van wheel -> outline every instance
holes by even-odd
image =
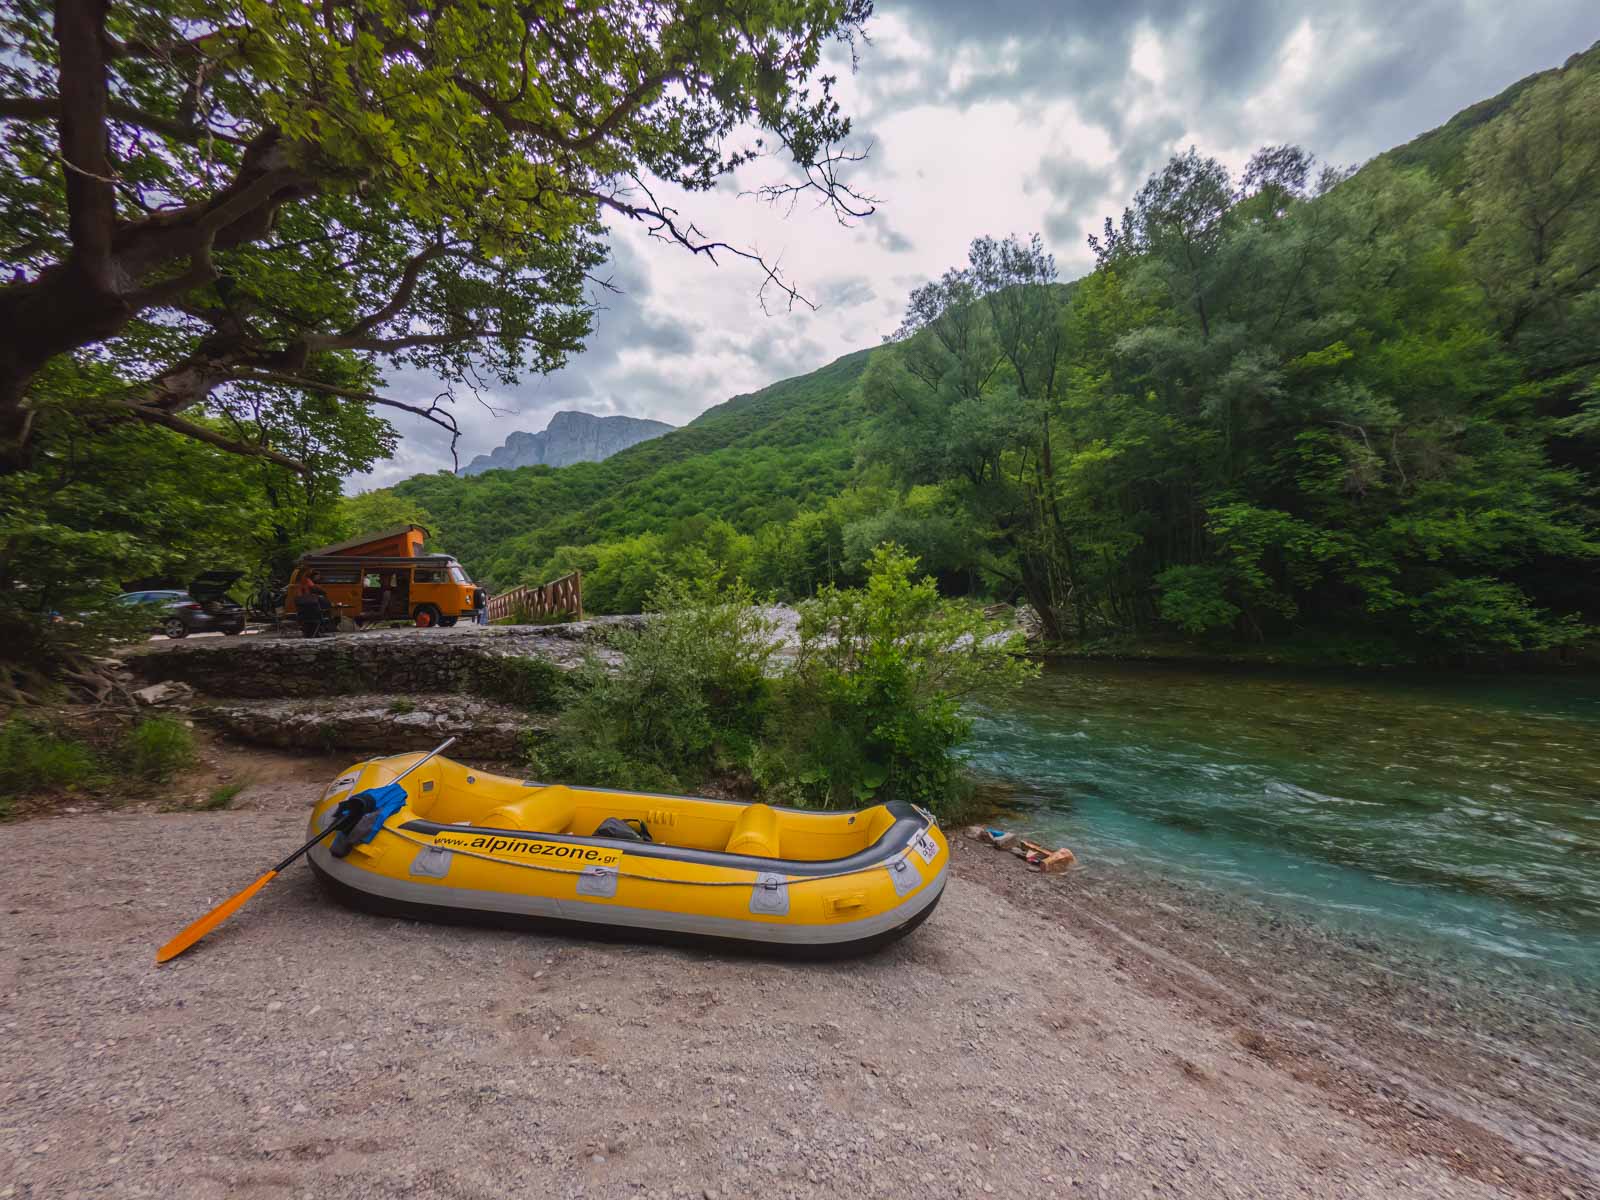
[[[441,627],[449,628],[455,626],[458,621],[458,617],[440,617],[438,622]]]
[[[186,637],[188,631],[180,619],[172,618],[163,622],[162,631],[170,639],[180,639]]]
[[[430,628],[440,623],[441,617],[439,609],[432,604],[418,606],[414,613],[414,623],[419,628]]]

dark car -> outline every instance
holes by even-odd
[[[218,632],[231,636],[244,632],[246,610],[226,593],[243,576],[241,571],[206,571],[192,581],[188,590],[156,589],[124,593],[116,599],[122,605],[148,605],[152,609],[154,629],[171,638],[182,638],[191,633]]]

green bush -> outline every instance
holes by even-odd
[[[1518,587],[1508,582],[1485,577],[1452,579],[1420,597],[1414,604],[1413,621],[1419,631],[1440,647],[1456,652],[1481,653],[1486,651],[1515,652],[1541,650],[1580,639],[1587,632],[1582,623],[1570,617],[1560,618],[1538,609]]]
[[[942,811],[958,801],[958,749],[971,730],[960,706],[968,699],[1013,688],[1037,673],[1038,667],[1019,657],[1022,635],[986,618],[973,606],[941,601],[932,578],[913,579],[917,560],[891,544],[871,553],[866,585],[859,589],[823,588],[814,600],[801,604],[800,643],[794,667],[781,679],[768,742],[756,759],[756,777],[765,789],[796,804],[854,808],[869,801],[909,800]]]
[[[592,654],[580,669],[570,704],[548,737],[528,743],[531,772],[536,778],[650,791],[692,791],[716,776],[743,775],[769,800],[803,806],[854,807],[875,801],[911,800],[948,815],[961,809],[960,748],[971,728],[960,708],[968,699],[1016,686],[1038,670],[1019,656],[1021,636],[968,605],[941,601],[933,580],[913,578],[917,559],[889,545],[871,553],[864,588],[827,588],[801,607],[800,643],[794,665],[774,671],[774,628],[742,582],[720,592],[712,582],[666,582],[648,597],[656,616],[645,628],[612,636],[622,661],[614,667]]]
[[[29,720],[15,716],[0,725],[0,817],[7,816],[16,800],[25,796],[58,789],[74,789],[92,786],[103,779],[103,770],[93,751],[78,739],[57,734]]]
[[[535,749],[532,767],[538,777],[641,790],[678,791],[697,786],[718,772],[748,768],[763,730],[772,686],[765,674],[773,652],[772,625],[754,606],[751,591],[740,582],[721,592],[711,582],[668,581],[657,586],[647,599],[656,616],[643,630],[613,633],[610,644],[622,657],[615,669],[592,653],[579,670],[575,695],[550,738]]]
[[[533,711],[557,711],[570,695],[573,685],[566,670],[544,659],[520,656],[505,656],[482,659],[474,665],[469,685],[470,690],[481,696]]]
[[[1158,592],[1157,607],[1161,618],[1189,634],[1199,634],[1228,627],[1239,617],[1241,610],[1227,598],[1228,572],[1222,568],[1188,565],[1171,567],[1158,574],[1155,581]]]
[[[192,731],[179,721],[169,717],[155,717],[142,720],[131,729],[124,741],[122,749],[123,767],[130,776],[151,783],[165,782],[193,763],[196,757],[196,745]]]

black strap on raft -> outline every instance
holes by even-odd
[[[335,857],[342,858],[346,856],[355,843],[351,835],[363,819],[370,815],[373,810],[372,801],[368,793],[363,793],[340,802],[333,813],[329,828],[337,831],[329,849]]]

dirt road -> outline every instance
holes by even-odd
[[[317,764],[244,795],[233,812],[81,814],[0,828],[0,1197],[377,1197],[894,1196],[1477,1197],[1503,1193],[1393,1148],[1309,1086],[1129,979],[1110,950],[959,872],[937,914],[915,936],[865,963],[797,966],[384,921],[332,908],[299,866],[188,957],[156,969],[154,946],[301,840],[304,811],[329,773]]]

